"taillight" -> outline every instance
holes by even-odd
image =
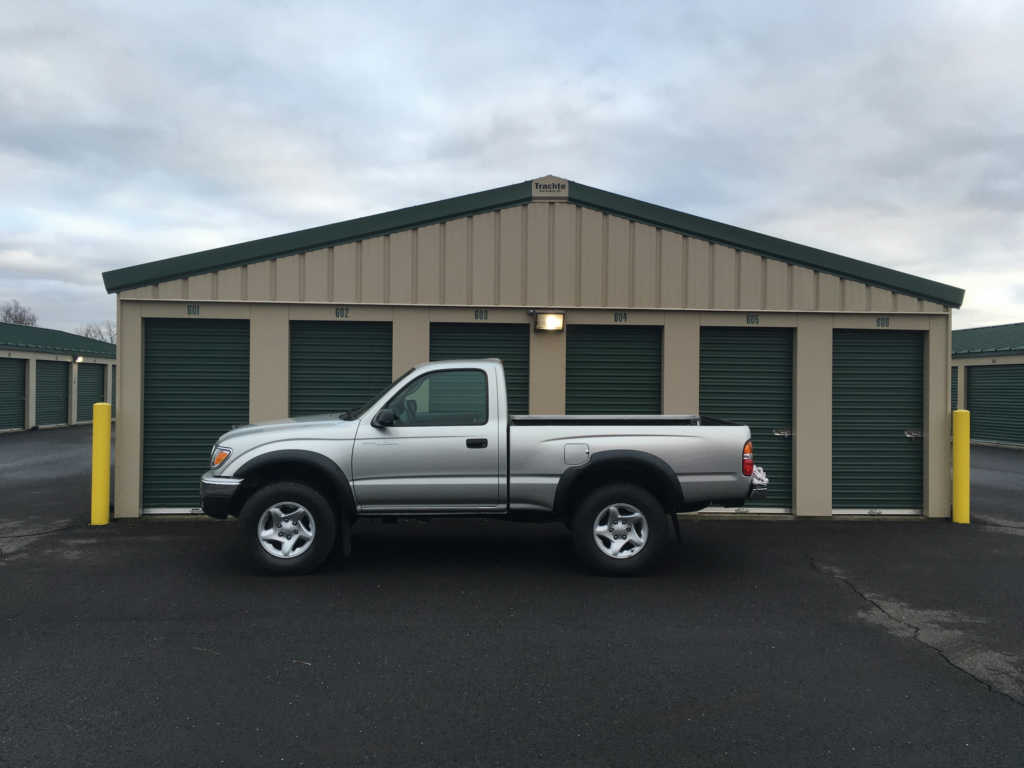
[[[742,457],[742,474],[745,476],[751,476],[753,471],[754,464],[753,457],[753,442],[748,440],[744,445]]]

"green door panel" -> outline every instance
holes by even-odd
[[[105,387],[105,365],[99,364],[88,364],[84,363],[78,365],[77,389],[77,403],[76,408],[78,421],[91,421],[93,417],[92,409],[93,403],[104,401]]]
[[[291,321],[290,332],[289,410],[291,416],[313,415],[358,408],[382,391],[392,380],[392,324],[388,322]]]
[[[658,414],[662,412],[662,329],[658,326],[625,326],[569,325],[566,331],[566,414]]]
[[[38,360],[36,364],[36,424],[40,426],[63,424],[68,423],[69,397],[69,376],[70,364],[65,362]]]
[[[792,507],[793,331],[787,328],[746,328],[702,327],[701,332],[700,363],[700,415],[747,424],[751,429],[754,446],[755,463],[764,467],[770,480],[768,493],[764,499],[748,502],[748,506]]]
[[[970,413],[972,439],[991,442],[1014,444],[1024,444],[1024,364],[1012,365],[971,366],[967,368],[966,408]]]
[[[199,505],[199,478],[209,465],[211,447],[222,433],[249,420],[250,345],[248,320],[145,319],[144,324],[142,503],[144,508],[193,508]]]
[[[958,397],[958,373],[959,369],[956,365],[951,368],[951,410],[956,410]]]
[[[26,374],[25,360],[14,358],[0,358],[0,430],[15,429],[23,429],[25,425],[25,384]]]
[[[922,509],[923,459],[923,413],[924,349],[922,333],[899,331],[835,330],[833,337],[832,443],[833,503],[834,509]]]
[[[529,368],[530,324],[513,324],[482,323],[476,324],[452,323],[431,323],[430,328],[430,360],[497,358],[501,360],[504,367],[510,414],[527,414],[529,410]]]

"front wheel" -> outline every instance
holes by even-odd
[[[264,570],[281,574],[307,573],[319,567],[331,553],[337,536],[337,519],[331,507],[320,493],[311,487],[296,482],[276,482],[256,491],[246,502],[240,514],[244,548],[255,565]]]
[[[654,564],[663,552],[668,539],[668,522],[661,504],[652,494],[640,487],[623,483],[598,488],[587,496],[579,506],[574,516],[572,529],[575,548],[580,558],[592,568],[603,573],[618,575],[629,575],[640,572]]]

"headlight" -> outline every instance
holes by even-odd
[[[211,468],[216,468],[222,465],[228,458],[231,454],[231,449],[219,445],[214,447],[211,453],[211,459],[210,464]]]

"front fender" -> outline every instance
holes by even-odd
[[[243,480],[280,467],[299,467],[312,472],[328,481],[335,495],[335,499],[328,499],[329,503],[337,500],[342,506],[339,520],[343,547],[346,555],[350,554],[351,544],[350,530],[352,520],[356,513],[356,503],[350,482],[344,471],[331,459],[323,455],[312,451],[297,449],[281,449],[259,454],[247,460],[233,471],[234,476]]]

